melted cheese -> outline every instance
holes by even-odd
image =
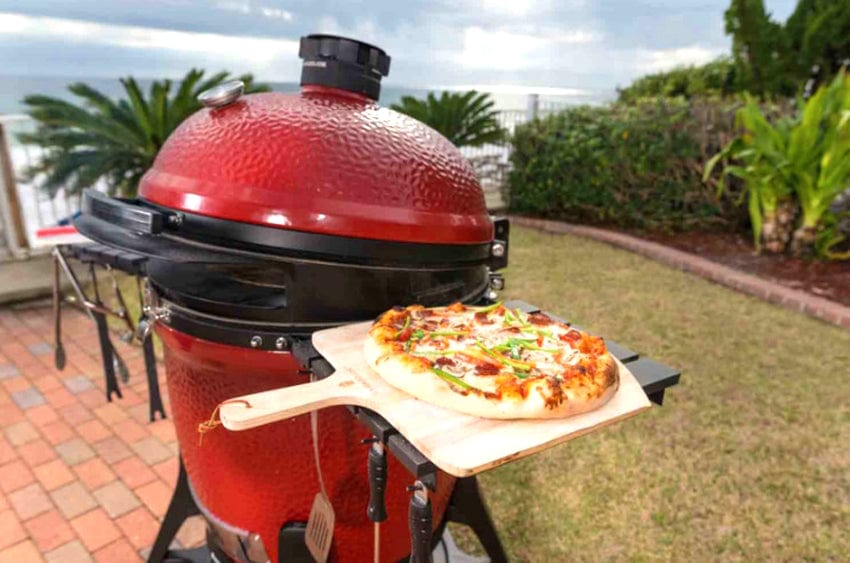
[[[583,355],[573,347],[575,341],[564,341],[559,338],[570,332],[572,328],[554,321],[540,326],[531,324],[524,314],[513,311],[506,315],[495,311],[476,317],[474,309],[460,313],[438,310],[415,315],[410,325],[411,330],[409,353],[437,363],[438,368],[483,391],[492,392],[497,389],[497,379],[507,374],[519,381],[526,381],[554,375],[558,380],[569,367],[577,365]],[[487,375],[476,372],[476,365],[481,362],[499,365],[499,371]],[[503,350],[513,342],[513,351]],[[523,364],[531,364],[531,369],[523,369]]]

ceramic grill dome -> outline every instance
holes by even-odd
[[[140,197],[153,204],[212,217],[300,231],[361,238],[424,243],[460,244],[489,242],[493,237],[493,226],[486,209],[483,193],[469,164],[446,138],[418,121],[378,105],[366,95],[310,83],[297,94],[269,93],[245,95],[224,106],[203,109],[186,120],[168,139],[140,186]]]

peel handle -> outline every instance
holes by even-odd
[[[341,405],[353,405],[373,407],[369,400],[370,389],[347,370],[339,370],[327,378],[312,382],[242,396],[230,399],[221,404],[219,413],[223,426],[229,430],[236,431],[244,430],[290,418],[326,407]]]

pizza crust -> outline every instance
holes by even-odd
[[[446,408],[478,417],[500,419],[536,419],[565,418],[594,410],[608,402],[614,395],[619,387],[618,365],[608,353],[600,357],[605,380],[610,383],[599,396],[590,398],[570,397],[570,389],[565,391],[566,399],[555,407],[547,406],[544,396],[536,388],[532,388],[525,398],[511,396],[497,399],[471,393],[463,394],[452,389],[450,384],[415,362],[409,361],[408,357],[394,352],[391,345],[381,343],[374,338],[379,331],[371,331],[365,342],[364,349],[365,358],[369,366],[393,387],[424,401]],[[545,385],[544,380],[534,387]]]

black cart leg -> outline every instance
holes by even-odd
[[[508,559],[491,518],[484,503],[477,480],[474,476],[457,480],[449,504],[448,520],[470,526],[473,530],[487,553],[491,563],[507,563]]]
[[[190,492],[187,474],[180,458],[178,478],[172,498],[148,558],[148,563],[162,563],[167,556],[169,547],[184,521],[192,516],[201,514]]]

